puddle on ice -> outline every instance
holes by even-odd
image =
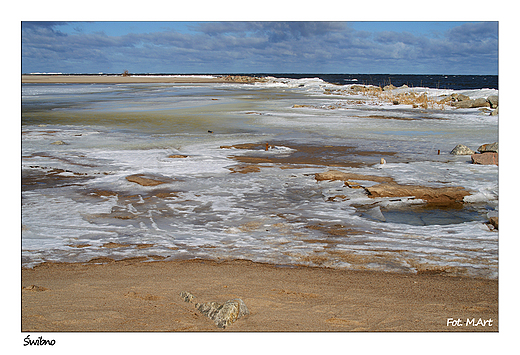
[[[372,207],[368,209],[362,207],[358,209],[361,216],[382,222],[421,226],[434,225],[446,225],[457,224],[476,221],[483,223],[488,221],[486,214],[482,211],[477,211],[476,209],[467,207],[459,209],[427,209],[423,207],[411,206],[408,208],[401,208],[391,209],[376,207]]]

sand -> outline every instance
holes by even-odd
[[[27,74],[22,76],[22,83],[210,83],[233,82],[249,82],[252,80],[247,77],[237,76],[224,76],[220,77],[212,76],[200,76],[180,75],[176,76],[172,75],[142,76],[135,76],[131,75],[127,76],[119,75],[53,75],[35,74],[33,75]]]
[[[115,261],[107,259],[102,263],[45,263],[30,269],[22,269],[22,331],[27,332],[133,332],[137,331],[182,332],[310,332],[405,332],[498,331],[498,280],[493,280],[425,274],[404,274],[303,267],[283,267],[240,260],[233,260],[221,262],[202,260],[142,262],[138,259]],[[217,328],[214,323],[196,310],[193,304],[184,302],[179,295],[182,291],[189,291],[196,297],[195,302],[222,302],[235,298],[243,299],[251,314],[224,329]]]

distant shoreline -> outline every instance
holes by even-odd
[[[132,75],[124,76],[120,74],[112,75],[78,75],[56,74],[22,74],[22,83],[216,83],[237,82],[248,83],[263,80],[258,78],[247,76],[238,76],[224,75],[220,76],[208,75]]]
[[[397,87],[404,85],[411,87],[421,87],[457,90],[494,89],[498,90],[498,75],[458,75],[420,74],[315,74],[309,73],[305,74],[291,73],[247,73],[237,74],[221,73],[207,74],[193,73],[189,74],[161,73],[154,74],[146,73],[136,73],[125,75],[121,73],[101,74],[87,74],[83,73],[77,74],[51,73],[32,73],[30,74],[22,74],[22,83],[81,83],[85,84],[94,83],[212,83],[251,83],[268,81],[273,77],[281,80],[320,79],[327,83],[337,85],[347,85],[352,84],[378,86],[382,87],[391,84]]]

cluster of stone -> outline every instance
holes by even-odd
[[[490,165],[498,165],[498,142],[488,144],[484,144],[479,147],[476,152],[472,150],[468,147],[459,143],[451,152],[451,154],[456,155],[471,155],[471,160],[473,164]]]

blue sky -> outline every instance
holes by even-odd
[[[384,21],[346,22],[299,21],[195,22],[130,21],[108,22],[21,22],[21,73],[42,72],[85,73],[120,73],[127,69],[130,73],[375,73],[410,74],[498,74],[498,22],[460,22],[440,21],[436,22]]]

